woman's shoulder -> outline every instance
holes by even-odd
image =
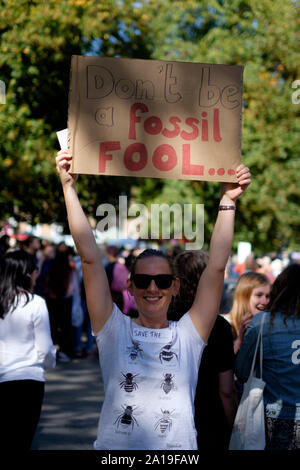
[[[265,324],[270,318],[270,313],[269,311],[266,311],[262,312],[255,314],[251,320],[251,323],[255,326],[260,325],[263,320]]]
[[[43,298],[38,295],[33,293],[29,291],[27,291],[19,294],[15,297],[15,301],[14,302],[18,305],[16,306],[21,308],[24,307],[29,304],[36,303],[40,303],[40,299],[44,300]]]
[[[267,333],[267,329],[270,324],[270,312],[268,311],[264,311],[266,312],[261,312],[254,315],[248,325],[247,330],[251,331],[252,330],[258,332],[263,321],[263,324],[264,322],[263,329],[264,333]]]
[[[46,305],[46,300],[41,296],[37,294],[33,293],[34,294],[30,294],[29,301],[38,306],[38,305],[42,306]]]
[[[28,296],[22,295],[22,299],[19,304],[18,306],[28,313],[30,313],[35,316],[38,315],[38,316],[42,314],[48,313],[48,310],[46,302],[44,298],[36,294],[32,293],[28,293]]]

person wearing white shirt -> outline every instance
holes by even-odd
[[[54,368],[56,363],[56,350],[51,337],[48,310],[44,299],[32,293],[37,274],[33,257],[21,249],[6,253],[0,260],[0,414],[1,418],[0,445],[1,450],[7,451],[12,449],[26,451],[30,448],[39,419],[44,395],[45,377],[45,367]]]
[[[210,258],[199,282],[193,305],[177,322],[169,322],[167,314],[172,298],[178,294],[180,281],[169,259],[160,251],[148,249],[140,253],[132,264],[127,286],[130,293],[134,298],[138,316],[132,319],[122,313],[112,299],[108,280],[91,227],[78,198],[75,184],[77,176],[71,173],[72,154],[67,150],[61,150],[56,157],[57,170],[61,180],[66,205],[69,227],[81,260],[87,303],[93,331],[97,342],[105,392],[105,396],[99,420],[98,433],[94,446],[95,450],[197,450],[197,443],[193,412],[193,401],[202,353],[216,319],[222,294],[225,268],[229,257],[234,233],[235,201],[246,189],[251,181],[250,170],[242,164],[236,170],[237,183],[224,183],[221,187],[220,205],[210,244]]]

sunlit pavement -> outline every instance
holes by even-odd
[[[101,375],[98,358],[84,358],[82,359],[75,359],[67,363],[58,363],[55,369],[47,371],[44,402],[38,427],[30,450],[93,450],[93,442],[96,438],[99,415],[104,397]]]

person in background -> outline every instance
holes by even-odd
[[[234,341],[234,352],[236,355],[241,345],[249,322],[254,315],[264,310],[269,301],[271,284],[268,278],[264,274],[253,272],[248,272],[241,275],[236,284],[233,297],[233,304],[229,313],[224,315],[224,318],[226,318],[232,326]]]
[[[92,359],[96,357],[97,355],[94,350],[95,350],[95,339],[92,333],[92,328],[87,306],[85,289],[83,280],[82,279],[80,284],[81,296],[81,302],[83,313],[83,320],[82,325],[78,328],[77,339],[79,346],[79,350],[81,350],[81,356],[79,353],[79,357],[86,357]],[[82,336],[83,331],[85,331],[86,337],[86,341],[83,345]],[[75,339],[75,345],[76,343],[76,337]]]
[[[48,289],[47,304],[50,318],[51,332],[54,343],[59,346],[58,355],[58,360],[62,362],[66,362],[70,361],[74,353],[74,342],[72,324],[72,308],[74,288],[73,279],[73,268],[70,262],[69,251],[61,251],[56,253],[48,273]]]
[[[45,243],[42,248],[41,256],[39,264],[40,265],[39,272],[36,282],[35,287],[35,293],[41,296],[46,299],[48,294],[48,277],[49,271],[54,259],[56,254],[54,245],[50,243]]]
[[[118,258],[119,250],[116,246],[110,245],[106,247],[106,254],[108,261],[105,267],[105,269],[109,284],[113,300],[123,313],[127,315],[131,310],[135,310],[135,303],[132,295],[128,292],[127,287],[127,282],[129,275],[129,271],[127,267],[125,262],[121,263]]]
[[[2,451],[16,452],[29,450],[32,442],[39,419],[44,395],[45,377],[45,367],[55,367],[56,350],[51,339],[48,311],[44,299],[32,293],[36,277],[36,269],[33,257],[22,249],[5,254],[0,260],[0,423],[0,447]]]
[[[252,272],[257,272],[258,266],[259,268],[257,261],[255,254],[256,253],[251,252],[247,257],[245,261],[245,270],[243,274],[245,273]]]
[[[56,252],[59,253],[69,253],[70,249],[70,247],[63,241],[62,241],[58,243],[56,247]]]
[[[10,242],[10,237],[7,235],[5,234],[0,237],[0,257],[6,253],[6,252],[10,247],[9,240]]]
[[[195,422],[197,433],[198,450],[224,450],[228,449],[229,442],[238,402],[234,381],[234,362],[233,339],[230,325],[222,316],[218,315],[203,353],[198,375],[198,381],[194,403],[195,407]],[[168,315],[168,319],[178,320],[183,312],[189,311],[195,297],[199,280],[208,263],[209,257],[205,251],[184,251],[175,257],[175,265],[180,281],[180,289],[171,306]]]
[[[258,265],[256,271],[256,272],[265,274],[268,278],[271,284],[272,283],[273,283],[275,279],[275,277],[272,271],[271,258],[270,256],[265,256],[256,260]]]
[[[82,269],[81,260],[77,253],[73,249],[69,249],[69,256],[72,269],[73,298],[72,307],[72,324],[74,344],[74,357],[79,358],[83,358],[87,357],[91,358],[95,358],[94,351],[95,339],[92,334],[91,325],[86,302],[86,298],[82,275]],[[83,341],[83,333],[84,329],[86,334],[86,341]]]
[[[38,264],[38,261],[37,254],[41,247],[41,242],[39,238],[35,236],[32,235],[22,242],[22,249],[33,256],[35,260],[36,264]]]
[[[262,339],[263,349],[262,379],[266,382],[264,390],[264,398],[266,425],[266,450],[300,450],[300,265],[291,264],[276,278],[271,288],[270,299],[265,316]],[[243,342],[236,358],[235,373],[240,381],[244,382],[248,379],[254,354],[255,347],[263,313],[259,313],[253,317],[248,326]]]
[[[134,298],[129,292],[127,288],[126,291],[123,291],[124,309],[126,309],[122,312],[129,316],[132,318],[136,318],[138,315]],[[131,272],[131,267],[136,257],[133,252],[133,249],[125,258],[125,265],[128,271],[128,273]]]

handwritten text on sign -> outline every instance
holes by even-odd
[[[72,74],[69,111],[70,144],[73,155],[73,172],[78,173],[90,173],[111,175],[144,176],[168,178],[234,181],[236,168],[240,161],[241,88],[242,76],[242,67],[216,65],[121,59],[112,59],[74,56],[72,63]]]

